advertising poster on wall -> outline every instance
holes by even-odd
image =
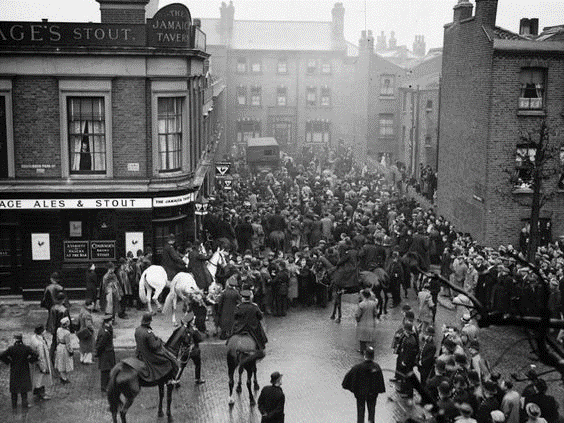
[[[36,261],[47,260],[51,260],[50,253],[50,237],[49,233],[31,233],[32,256],[32,260]]]
[[[126,255],[130,250],[136,258],[138,249],[143,250],[144,248],[143,240],[144,242],[143,232],[125,232],[125,245]]]

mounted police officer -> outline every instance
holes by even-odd
[[[235,314],[235,320],[232,332],[232,335],[247,333],[254,339],[258,349],[261,353],[263,351],[268,340],[265,332],[261,323],[263,318],[263,314],[257,304],[252,302],[252,292],[248,290],[241,291],[242,302],[236,307]]]

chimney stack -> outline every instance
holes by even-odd
[[[425,56],[426,52],[426,44],[423,35],[416,35],[415,38],[413,45],[413,53],[418,56],[422,57]]]
[[[382,31],[380,36],[377,37],[376,46],[376,50],[378,51],[382,51],[387,49],[387,45],[386,38],[384,31]]]
[[[389,41],[389,49],[391,50],[395,50],[397,47],[397,40],[395,37],[395,32],[393,31],[391,31],[391,33]]]
[[[520,21],[520,27],[519,34],[522,35],[538,36],[539,23],[539,19],[537,18],[527,19],[529,18],[522,18]]]
[[[333,41],[339,41],[344,40],[344,20],[345,10],[342,3],[338,1],[334,6],[332,10],[332,25]]]
[[[234,23],[234,15],[235,11],[233,1],[230,2],[228,7],[225,2],[222,2],[220,9],[220,40],[221,44],[226,45],[230,45],[231,43]]]
[[[493,28],[495,26],[498,4],[498,0],[476,0],[476,4],[475,17],[478,22],[487,27]]]
[[[96,0],[100,5],[101,23],[106,24],[146,24],[145,9],[146,6],[149,2],[149,0]]]
[[[454,13],[453,22],[458,22],[465,19],[472,17],[473,6],[469,0],[459,0],[458,4],[454,8]]]

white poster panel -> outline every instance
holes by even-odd
[[[143,232],[125,232],[125,248],[126,256],[130,250],[136,258],[138,249],[144,250],[143,236]]]
[[[49,233],[31,233],[32,255],[32,260],[36,261],[45,260],[50,260],[50,237]]]

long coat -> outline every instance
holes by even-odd
[[[433,309],[434,305],[432,297],[430,291],[425,289],[426,290],[421,290],[418,294],[419,310],[419,314],[418,319],[422,322],[429,324],[433,321]]]
[[[38,360],[31,365],[31,373],[33,385],[33,388],[49,387],[53,385],[53,381],[52,377],[53,371],[49,353],[49,348],[46,340],[43,335],[33,334],[30,341],[30,346],[38,356]]]
[[[241,301],[241,296],[237,290],[229,286],[228,286],[219,297],[217,308],[219,322],[219,326],[221,330],[222,337],[226,336],[231,332],[234,322],[235,310],[237,306]]]
[[[365,360],[365,361],[354,366],[346,374],[342,383],[343,388],[352,392],[357,398],[377,397],[378,394],[385,392],[385,385],[381,368],[378,364],[371,360]]]
[[[101,371],[107,371],[111,370],[116,363],[115,353],[114,349],[113,340],[113,329],[111,326],[107,326],[103,325],[99,330],[97,336],[95,350],[96,348],[96,356],[98,359],[98,366]]]
[[[37,361],[38,357],[31,347],[26,345],[18,341],[0,355],[0,360],[10,365],[10,392],[15,393],[25,393],[32,390],[32,385],[30,369],[30,363]]]
[[[168,280],[171,281],[177,273],[185,268],[185,263],[182,259],[182,257],[176,250],[172,244],[167,243],[164,247],[162,252],[161,263],[162,267],[166,270]]]
[[[358,286],[359,282],[358,278],[359,274],[358,267],[358,252],[354,249],[347,251],[337,264],[336,269],[332,276],[332,283],[339,287],[346,288],[354,287]]]
[[[209,287],[213,281],[211,275],[206,266],[206,262],[210,257],[201,253],[194,247],[189,254],[189,259],[188,272],[192,273],[193,276],[196,283],[200,289],[205,290]]]
[[[154,334],[150,326],[146,325],[142,325],[135,329],[136,353],[136,357],[145,363],[147,371],[140,376],[147,382],[153,383],[161,379],[174,370],[174,359],[171,354],[165,350],[163,341]]]
[[[113,271],[108,271],[104,276],[102,282],[101,288],[100,303],[100,307],[105,313],[114,315],[118,312],[119,308],[119,302],[121,298],[119,290],[119,282],[117,277]]]
[[[235,319],[233,327],[232,334],[249,333],[255,340],[259,349],[264,349],[265,345],[268,341],[266,334],[261,323],[264,315],[256,304],[249,302],[243,302],[236,307],[235,314]]]
[[[279,386],[270,385],[263,388],[258,399],[258,407],[262,415],[261,423],[284,423],[284,414],[285,396],[282,390]]]
[[[86,287],[86,299],[89,299],[95,302],[98,296],[98,277],[96,271],[88,270],[85,275]]]
[[[93,352],[94,348],[94,331],[95,331],[91,312],[87,309],[83,307],[80,312],[78,321],[80,330],[86,328],[90,331],[90,336],[79,340],[80,351],[84,354]]]
[[[355,318],[357,322],[356,333],[356,337],[358,341],[367,342],[374,342],[375,338],[376,320],[377,314],[377,305],[375,301],[371,299],[365,299],[360,302],[355,313]]]

